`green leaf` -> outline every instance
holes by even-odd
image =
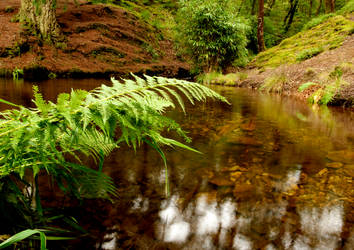
[[[1,98],[0,97],[0,102],[11,106],[18,107],[23,107],[23,106],[15,104],[11,102],[5,100]]]
[[[311,87],[311,86],[315,86],[319,84],[312,82],[307,82],[303,84],[298,88],[299,93],[300,92],[302,92],[307,89]]]
[[[10,246],[31,236],[35,234],[39,234],[40,235],[41,245],[41,250],[46,250],[46,237],[44,233],[39,230],[35,229],[28,229],[23,231],[22,231],[12,236],[11,237],[0,244],[0,249],[2,249]]]

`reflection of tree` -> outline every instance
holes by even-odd
[[[340,235],[342,231],[343,223],[343,206],[334,206],[332,207],[324,207],[323,209],[315,208],[305,208],[299,211],[301,223],[302,235],[298,235],[294,240],[294,248],[297,249],[304,248],[327,249],[337,249],[339,246]]]
[[[312,208],[308,207],[298,208],[298,214],[289,207],[287,202],[268,204],[261,204],[255,206],[248,204],[235,203],[229,200],[218,203],[205,194],[199,197],[196,201],[189,204],[188,209],[181,211],[177,205],[179,197],[175,196],[166,203],[167,205],[159,212],[160,216],[160,222],[158,225],[160,239],[168,242],[183,243],[186,248],[198,246],[210,249],[224,248],[249,249],[255,249],[271,247],[274,244],[285,249],[310,249],[314,248],[319,249],[337,249],[342,231],[344,211],[342,206],[327,206],[323,208]],[[294,212],[293,216],[289,216],[288,212]],[[296,219],[295,225],[292,219]]]

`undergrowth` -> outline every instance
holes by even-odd
[[[299,92],[302,92],[308,89],[311,93],[308,99],[309,102],[313,104],[327,105],[333,101],[335,97],[340,94],[341,88],[349,84],[342,79],[343,69],[348,71],[347,65],[342,64],[336,67],[333,71],[328,74],[328,76],[321,81],[316,83],[317,82],[307,82],[301,85],[298,89]],[[309,90],[310,88],[313,90]]]

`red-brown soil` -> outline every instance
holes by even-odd
[[[101,5],[94,5],[81,1],[76,5],[71,1],[67,2],[67,7],[63,8],[64,1],[59,1],[57,12],[58,21],[66,38],[65,42],[54,46],[48,43],[39,42],[38,38],[25,32],[20,23],[10,22],[17,13],[20,5],[20,0],[1,0],[0,5],[0,70],[10,72],[17,68],[25,69],[25,75],[30,76],[32,71],[39,71],[44,78],[51,72],[61,76],[106,76],[112,74],[124,75],[130,72],[154,74],[177,77],[181,77],[188,73],[189,65],[178,60],[172,43],[169,39],[157,40],[158,34],[162,35],[160,31],[125,10],[116,7]],[[7,6],[13,7],[13,12],[6,11]]]

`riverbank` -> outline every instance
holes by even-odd
[[[25,78],[38,80],[53,77],[68,77],[73,78],[96,77],[107,77],[113,75],[123,76],[132,72],[138,74],[162,75],[172,77],[184,77],[189,74],[189,65],[178,58],[172,42],[158,25],[151,25],[148,21],[129,9],[110,5],[92,4],[86,1],[78,1],[78,5],[71,1],[58,1],[57,18],[66,39],[63,43],[54,45],[41,41],[34,35],[29,27],[23,27],[20,23],[12,22],[18,12],[21,0],[5,0],[0,2],[0,76],[12,77],[12,73],[18,69],[23,70]]]
[[[334,105],[354,106],[354,36],[352,35],[343,42],[343,45],[338,48],[324,52],[319,55],[302,62],[294,64],[285,64],[273,69],[267,69],[249,68],[243,71],[248,77],[238,85],[242,87],[247,87],[256,89],[260,89],[263,87],[265,91],[274,92],[278,92],[282,94],[296,96],[303,99],[309,99],[319,87],[315,85],[302,92],[298,90],[301,85],[311,81],[320,85],[324,85],[329,81],[334,81],[338,73],[343,84],[338,89],[331,104]],[[270,82],[275,81],[273,86]],[[265,86],[268,82],[270,86]],[[331,75],[333,79],[331,80]]]
[[[261,90],[267,92],[275,92],[284,95],[296,96],[303,99],[309,99],[310,102],[324,104],[329,100],[329,105],[354,106],[354,15],[353,13],[345,15],[336,15],[309,29],[301,32],[287,39],[283,40],[280,44],[265,51],[259,54],[248,64],[246,68],[237,70],[225,75],[217,74],[213,73],[200,78],[203,82],[218,84],[251,88]],[[299,88],[304,90],[299,92]]]

